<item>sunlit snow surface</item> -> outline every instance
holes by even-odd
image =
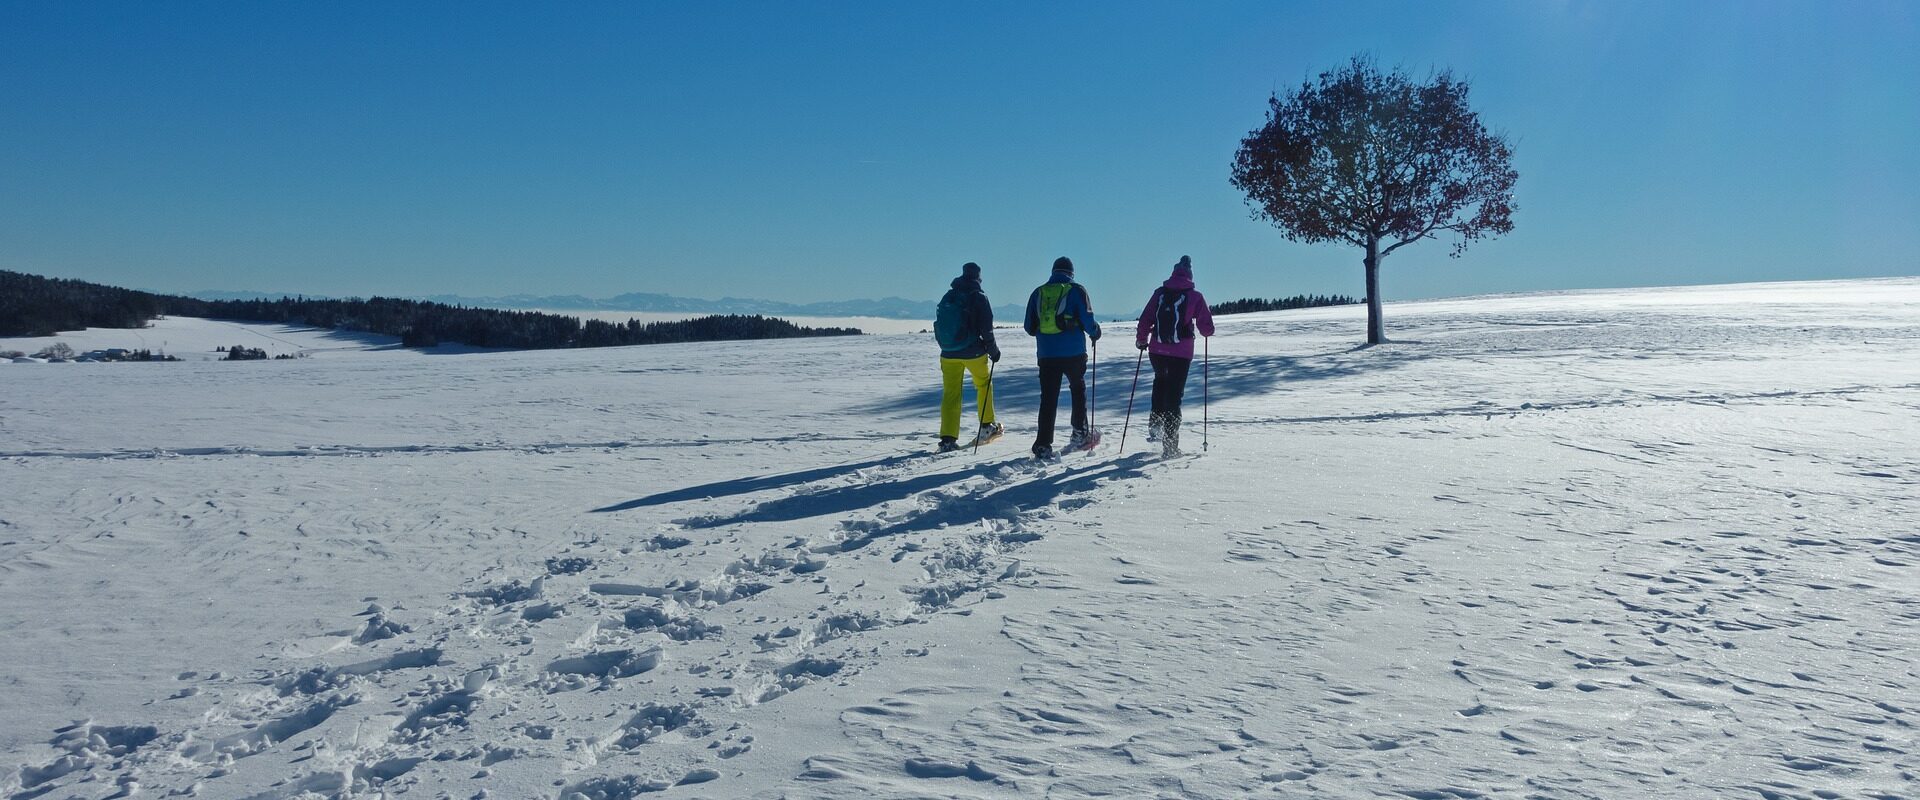
[[[1135,352],[1110,340],[1098,373],[1102,450],[1046,467],[1026,462],[1036,392],[1030,340],[1010,335],[997,380],[1008,437],[977,452],[933,458],[937,365],[926,335],[430,356],[372,342],[309,359],[239,363],[8,365],[0,369],[0,798],[457,796],[626,799],[662,789],[661,797],[1916,797],[1920,789],[1920,279],[1506,296],[1388,306],[1391,345],[1361,349],[1357,307],[1227,317],[1188,390],[1188,458],[1150,456],[1137,424],[1118,451]]]

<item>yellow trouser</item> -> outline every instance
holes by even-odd
[[[962,372],[970,372],[976,392],[980,420],[982,424],[992,423],[995,418],[994,414],[988,356],[983,355],[972,359],[940,358],[943,383],[940,436],[958,438],[962,405]]]

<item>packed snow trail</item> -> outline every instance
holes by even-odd
[[[1401,343],[1356,349],[1357,308],[1224,317],[1212,361],[1211,453],[1169,460],[1111,446],[1046,465],[1025,457],[1035,397],[1030,355],[1009,350],[995,383],[1006,440],[973,453],[927,456],[938,386],[923,336],[434,357],[382,351],[264,364],[10,365],[3,380],[0,529],[0,797],[368,797],[398,794],[547,798],[722,797],[1914,797],[1920,608],[1920,429],[1920,280],[1509,296],[1390,306]],[[761,369],[770,352],[852,377],[793,394]],[[1104,376],[1108,423],[1130,375]],[[839,431],[796,448],[786,431]]]

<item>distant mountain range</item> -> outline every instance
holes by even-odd
[[[618,312],[622,311],[709,314],[754,314],[767,316],[840,317],[867,317],[933,320],[937,301],[918,301],[894,297],[819,302],[803,304],[730,297],[710,300],[653,293],[626,293],[607,298],[590,298],[578,295],[540,296],[521,294],[498,297],[471,297],[452,295],[419,296],[407,298],[468,307],[521,310]],[[207,300],[235,300],[276,299],[289,293],[242,292],[209,290],[190,293],[192,297]],[[1026,313],[1024,306],[1004,305],[993,309],[997,321],[1017,320]],[[331,299],[309,295],[309,299]]]

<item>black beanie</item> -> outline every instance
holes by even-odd
[[[972,262],[966,262],[962,268],[962,277],[972,280],[980,280],[982,271],[980,266],[976,263]]]
[[[1060,256],[1053,263],[1053,270],[1056,272],[1063,272],[1069,275],[1073,274],[1074,266],[1070,259],[1064,256]]]

